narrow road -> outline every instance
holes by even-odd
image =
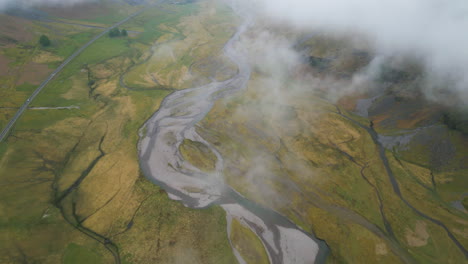
[[[142,7],[142,9],[136,12],[119,22],[106,29],[88,42],[69,57],[53,72],[49,76],[45,81],[41,83],[39,87],[29,96],[14,116],[0,134],[0,143],[6,138],[9,132],[17,121],[25,111],[33,100],[52,79],[65,67],[88,47],[92,44],[97,40],[106,34],[112,29],[117,27],[125,23],[129,20],[142,13],[146,9]]]

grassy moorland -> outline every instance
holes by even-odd
[[[217,15],[212,15],[212,8],[202,8],[194,9],[192,3],[187,5],[177,6],[177,12],[174,11],[175,6],[170,6],[163,9],[154,8],[147,10],[128,25],[138,30],[144,29],[146,31],[137,38],[142,43],[146,43],[148,38],[158,37],[157,45],[145,54],[145,63],[137,64],[130,68],[122,80],[125,85],[138,89],[171,88],[179,89],[188,88],[193,84],[199,84],[208,82],[211,76],[222,79],[223,75],[228,75],[236,69],[223,58],[221,49],[234,30],[233,24],[236,19],[226,6],[219,7]],[[209,61],[210,69],[202,72],[200,64]],[[209,19],[202,20],[194,15],[195,10]]]
[[[208,147],[201,143],[185,139],[180,146],[179,150],[183,158],[187,161],[192,164],[197,164],[198,168],[206,172],[214,171],[215,169],[217,158],[216,156]]]
[[[18,108],[37,87],[64,59],[70,55],[77,49],[99,32],[95,29],[85,29],[67,25],[43,23],[29,21],[25,19],[13,17],[6,15],[1,15],[0,19],[8,22],[5,24],[16,22],[19,26],[18,30],[13,31],[3,30],[9,26],[5,25],[0,28],[0,34],[9,40],[0,42],[0,67],[2,70],[0,74],[0,80],[2,84],[0,92],[2,96],[0,96],[0,128],[3,128],[7,121],[11,118]],[[41,47],[38,41],[40,35],[46,34],[52,41],[52,45],[48,47]]]
[[[8,139],[0,145],[0,263],[87,263],[236,263],[227,236],[225,213],[218,207],[194,211],[168,199],[165,192],[145,179],[140,172],[137,157],[138,128],[157,110],[160,103],[171,91],[209,82],[211,77],[222,81],[237,70],[221,54],[223,45],[233,32],[237,21],[226,7],[215,1],[201,1],[196,3],[148,7],[142,14],[123,26],[128,29],[143,32],[116,38],[102,37],[65,68],[32,103],[36,107],[76,107],[69,109],[28,110],[16,125]],[[290,89],[304,86],[303,77],[309,74],[328,75],[345,79],[369,62],[368,57],[339,41],[318,37],[305,44],[314,47],[309,60],[310,68],[301,69],[286,78],[287,85],[271,86],[269,71],[255,71],[247,89],[230,98],[219,101],[198,128],[199,133],[219,150],[224,159],[226,181],[237,190],[256,202],[279,211],[304,229],[325,240],[331,249],[329,263],[462,263],[466,259],[444,229],[431,219],[439,220],[462,246],[468,247],[466,214],[452,207],[450,201],[463,199],[461,194],[466,188],[466,136],[437,122],[437,113],[420,102],[415,103],[400,94],[403,84],[393,86],[394,93],[380,100],[394,102],[388,111],[371,108],[367,119],[353,114],[354,99],[367,97],[362,93],[331,104],[327,89]],[[71,24],[36,22],[3,16],[3,21],[14,21],[18,29],[1,31],[0,68],[3,72],[0,102],[0,127],[14,114],[15,109],[56,66],[100,30]],[[56,18],[70,23],[103,26],[109,25],[135,11],[137,7],[118,8],[109,3],[90,10],[86,4],[67,16],[64,9],[46,10]],[[248,263],[267,263],[267,257],[261,241],[239,221],[232,221],[230,242]],[[427,120],[436,120],[436,125],[426,130],[406,147],[383,150],[375,140],[375,133],[397,133],[401,129],[413,129],[427,124]],[[206,172],[213,170],[217,157],[203,144],[186,140],[179,150],[185,159]],[[42,33],[52,38],[52,45],[46,48],[37,46],[37,39]],[[399,119],[406,111],[416,112],[411,118]],[[400,192],[395,191],[390,177],[397,181]]]
[[[463,263],[466,257],[456,244],[455,238],[465,249],[468,245],[466,228],[468,221],[466,214],[450,206],[447,199],[466,189],[466,164],[466,138],[458,131],[449,131],[439,123],[426,137],[437,136],[441,142],[450,142],[454,147],[448,153],[452,156],[438,167],[440,144],[432,144],[422,138],[405,148],[384,151],[375,140],[375,132],[369,119],[357,116],[344,107],[336,106],[329,101],[330,97],[325,91],[328,87],[294,89],[294,87],[306,87],[302,78],[311,74],[318,76],[329,74],[336,78],[351,73],[364,64],[362,58],[353,59],[341,44],[325,45],[329,39],[314,39],[315,56],[332,57],[339,46],[340,57],[325,67],[313,65],[307,70],[299,69],[301,74],[292,74],[283,85],[271,85],[272,76],[266,71],[256,71],[246,90],[230,98],[219,101],[198,128],[199,133],[207,140],[216,146],[224,158],[226,180],[233,187],[249,198],[283,213],[304,229],[325,240],[331,249],[330,263]],[[397,181],[399,192],[392,184],[391,177]],[[444,227],[450,232],[454,239],[450,237]],[[379,129],[377,120],[374,125]]]
[[[107,1],[103,1],[98,4],[85,4],[74,6],[73,8],[67,7],[53,8],[49,7],[39,8],[42,15],[48,13],[48,20],[37,20],[5,14],[0,15],[1,26],[0,31],[0,80],[2,84],[0,100],[0,128],[4,127],[9,119],[13,116],[16,110],[44,79],[69,56],[101,31],[101,28],[90,28],[82,25],[92,25],[104,28],[126,17],[142,7],[123,5],[117,5]],[[47,35],[51,41],[51,45],[46,47],[41,46],[38,41],[41,35]],[[104,19],[103,13],[110,17],[108,23],[90,24],[88,20]],[[75,20],[64,20],[63,17],[73,18]],[[27,18],[28,11],[23,11]]]
[[[5,14],[0,15],[1,26],[0,31],[0,82],[2,83],[0,91],[0,128],[4,127],[9,119],[13,116],[16,110],[43,80],[69,56],[105,28],[133,13],[142,7],[126,5],[118,5],[109,1],[102,1],[99,3],[78,5],[73,7],[59,7],[55,8],[49,7],[39,8],[43,14],[48,13],[47,20],[36,20]],[[51,45],[46,47],[41,46],[38,41],[41,35],[47,35],[51,41]],[[88,21],[100,20],[107,20],[101,23],[92,23]],[[98,26],[102,28],[90,28],[82,25]],[[109,47],[120,48],[114,44]],[[98,51],[107,51],[101,47]]]
[[[218,54],[229,34],[197,34],[203,30],[219,31],[233,20],[225,16],[226,8],[213,1],[204,1],[199,3],[173,6],[164,4],[160,8],[172,11],[162,16],[150,16],[145,13],[135,21],[144,26],[145,33],[129,38],[115,38],[103,37],[87,49],[64,69],[43,91],[32,104],[37,107],[77,106],[78,108],[60,110],[54,109],[28,110],[18,122],[8,139],[0,144],[0,233],[0,263],[28,262],[58,263],[234,263],[235,259],[228,241],[225,214],[221,208],[213,207],[203,210],[191,210],[176,202],[169,200],[165,192],[145,179],[140,173],[137,155],[138,128],[157,110],[161,100],[171,92],[167,89],[132,89],[132,83],[126,81],[126,87],[119,84],[136,65],[150,63],[144,55],[157,47],[163,37],[167,48],[178,50],[177,44],[183,39],[193,46],[189,55],[185,49],[180,56],[190,56],[189,61],[199,61]],[[72,49],[65,51],[55,45],[46,49],[35,48],[46,66],[52,58],[62,60]],[[173,66],[160,63],[148,73],[165,75],[158,70]],[[80,42],[90,38],[95,29],[87,33],[76,33]],[[174,35],[165,35],[165,27],[175,27],[180,31]],[[223,22],[206,30],[202,25],[214,25],[213,21]],[[18,86],[13,82],[9,85],[15,90]],[[19,96],[15,101],[17,105],[22,100]],[[205,50],[219,50],[210,54]],[[155,7],[147,12],[159,10]],[[194,81],[188,77],[185,82]],[[206,42],[214,44],[201,45]]]
[[[97,1],[93,3],[80,3],[75,5],[71,8],[68,6],[52,5],[40,7],[38,9],[48,14],[51,19],[84,25],[101,26],[108,26],[120,21],[141,8],[143,6],[137,5],[129,5],[124,3],[124,1],[119,1],[123,3],[118,3],[118,1],[108,0],[103,0],[101,1]],[[144,1],[148,4],[154,4],[162,1],[153,1]]]

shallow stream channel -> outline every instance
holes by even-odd
[[[180,201],[186,206],[192,208],[205,208],[216,204],[222,207],[226,212],[228,234],[230,234],[232,219],[237,220],[256,234],[263,244],[271,263],[297,264],[302,263],[324,263],[329,250],[324,242],[301,229],[285,217],[270,209],[261,206],[245,198],[225,183],[223,175],[223,158],[219,152],[196,132],[195,125],[205,117],[218,99],[225,97],[244,88],[249,80],[251,73],[251,68],[243,51],[235,45],[241,36],[252,24],[252,19],[247,18],[224,47],[224,53],[238,68],[237,74],[230,79],[221,82],[217,81],[204,85],[174,92],[164,99],[159,109],[144,125],[140,131],[139,153],[140,165],[146,177],[166,191],[171,199]],[[184,160],[179,151],[179,146],[186,139],[199,142],[209,147],[217,157],[216,168],[214,172],[210,173],[203,172]],[[233,246],[233,251],[239,263],[246,263],[239,252]]]

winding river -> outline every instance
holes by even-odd
[[[328,249],[325,243],[302,230],[285,217],[276,212],[258,205],[248,200],[227,185],[223,178],[223,159],[219,152],[196,132],[195,125],[204,118],[211,109],[215,101],[245,87],[250,78],[251,70],[244,51],[236,45],[240,37],[252,24],[252,19],[246,18],[244,22],[224,47],[224,53],[238,68],[237,74],[230,79],[221,82],[217,81],[201,86],[174,92],[163,100],[159,110],[146,122],[140,131],[139,154],[141,167],[146,177],[166,190],[171,199],[180,201],[186,206],[193,208],[204,208],[218,203],[226,212],[228,235],[230,232],[232,220],[236,219],[255,233],[261,240],[266,250],[271,263],[323,263],[328,253]],[[184,139],[200,142],[210,148],[217,157],[217,161],[215,171],[211,173],[204,173],[184,160],[179,152],[179,147]],[[238,251],[233,246],[233,251],[239,263],[246,263]]]

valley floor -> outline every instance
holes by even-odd
[[[67,65],[37,96],[0,146],[0,263],[237,263],[238,254],[248,263],[268,263],[269,254],[265,244],[247,223],[228,216],[221,206],[214,205],[204,209],[191,209],[169,198],[166,191],[148,180],[143,174],[137,146],[143,124],[159,109],[163,100],[176,91],[227,80],[239,73],[237,66],[224,55],[223,48],[242,22],[227,5],[215,0],[205,0],[175,4],[168,2],[146,6],[116,4],[112,1],[75,7],[72,13],[60,8],[41,8],[49,20],[35,20],[11,14],[0,14],[0,126],[2,130],[21,105],[42,81],[70,55],[102,30],[142,8],[143,12],[119,27],[128,30],[129,36],[113,37],[103,36]],[[443,109],[405,91],[410,79],[395,81],[386,93],[355,93],[331,97],[330,77],[340,85],[348,85],[349,77],[370,60],[347,45],[347,41],[319,34],[300,43],[310,58],[283,75],[264,65],[254,65],[246,87],[233,94],[219,97],[204,118],[193,127],[203,140],[185,138],[177,149],[178,157],[204,173],[215,172],[219,160],[213,148],[223,157],[223,182],[256,204],[280,213],[306,232],[324,241],[329,250],[325,263],[465,263],[468,257],[467,172],[468,139],[465,133],[448,128],[441,120]],[[289,31],[278,25],[267,26],[261,21],[247,31],[241,42],[245,43],[270,34],[291,37]],[[44,33],[53,41],[50,47],[39,47],[37,40]],[[183,105],[171,115],[185,115],[189,105]],[[311,81],[319,83],[319,87],[307,88]],[[280,74],[281,82],[271,83]],[[195,194],[201,190],[187,190]]]

